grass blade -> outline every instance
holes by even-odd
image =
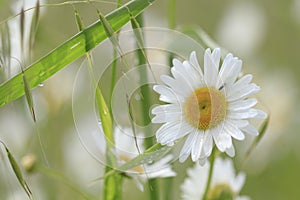
[[[10,34],[9,27],[7,23],[4,23],[0,30],[1,40],[1,56],[0,54],[1,60],[1,64],[7,71],[7,77],[10,77],[10,67],[11,49]]]
[[[258,131],[259,133],[259,134],[252,143],[250,147],[246,153],[244,161],[245,159],[246,161],[249,157],[251,153],[255,148],[259,142],[263,137],[266,132],[269,122],[269,117],[265,119],[261,125]]]
[[[133,29],[136,42],[137,49],[136,52],[139,62],[139,66],[146,65],[147,65],[152,74],[153,78],[156,79],[152,70],[145,51],[144,40],[144,36],[140,28],[143,27],[143,15],[141,14],[136,17],[132,16],[131,21],[131,25]],[[141,108],[141,114],[143,125],[144,126],[149,126],[145,129],[145,137],[146,135],[145,144],[146,148],[147,148],[151,147],[154,143],[153,137],[146,137],[150,135],[153,130],[152,131],[152,127],[147,125],[149,124],[151,120],[148,114],[151,106],[152,105],[151,100],[151,91],[149,86],[147,85],[141,87],[141,94],[143,98],[143,103],[140,104]],[[148,179],[148,183],[150,190],[150,198],[151,200],[155,200],[159,199],[159,189],[158,180],[156,179]],[[146,80],[148,83],[147,78],[148,80],[148,75],[147,71],[141,71],[140,75],[140,79],[142,80]]]
[[[93,65],[90,53],[87,51],[86,55],[89,67],[89,72],[95,86],[96,90],[96,99],[98,110],[100,116],[103,132],[104,132],[107,146],[106,152],[106,156],[107,166],[104,168],[107,173],[117,166],[116,156],[113,154],[114,150],[114,146],[113,127],[111,113],[107,105],[100,89],[94,77],[93,70]],[[114,175],[106,177],[104,181],[104,193],[103,191],[104,200],[116,200],[121,199],[122,187],[121,183],[123,178],[120,174],[115,173]],[[84,29],[84,25],[80,16],[78,12],[74,6],[74,12],[77,25],[80,31]]]
[[[34,109],[32,94],[27,79],[23,70],[22,68],[22,75],[24,87],[24,90],[27,103],[31,114],[34,122],[36,122],[36,117]]]
[[[38,27],[40,11],[40,5],[39,0],[37,0],[35,9],[32,17],[30,30],[29,43],[29,54],[30,52],[29,58],[32,59],[31,56],[32,58],[32,51],[34,47],[35,42],[35,38]]]
[[[31,191],[24,178],[23,177],[21,170],[15,159],[4,142],[0,141],[3,145],[6,151],[8,159],[13,170],[20,184],[26,193],[29,198],[29,199],[33,200],[33,196]]]
[[[149,148],[144,152],[127,162],[119,167],[118,166],[118,170],[123,171],[128,170],[140,165],[147,164],[151,162],[154,162],[160,159],[166,155],[170,150],[176,146],[176,144],[173,146],[162,146],[162,145],[158,143]]]
[[[81,17],[80,16],[77,9],[74,7],[74,13],[76,21],[77,26],[79,30],[80,31],[81,31],[85,28]]]
[[[45,56],[24,70],[24,72],[28,81],[28,85],[32,88],[44,81],[69,64],[93,48],[105,39],[107,38],[102,22],[98,21],[77,34]],[[106,18],[110,24],[114,32],[120,30],[130,19],[131,15],[136,16],[142,12],[146,8],[152,4],[156,0],[135,0],[129,2],[107,15]],[[24,91],[22,83],[22,73],[20,73],[0,86],[0,107],[16,99],[24,94]]]
[[[21,50],[21,54],[24,55],[24,39],[25,29],[24,31],[25,27],[25,14],[23,6],[20,13],[20,36]]]

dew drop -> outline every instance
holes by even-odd
[[[134,97],[136,101],[140,101],[141,99],[141,98],[140,94],[136,94]]]
[[[44,86],[44,82],[43,84],[42,82],[38,84],[39,87],[43,87]]]
[[[153,163],[153,160],[147,160],[149,161],[146,163],[151,164]]]

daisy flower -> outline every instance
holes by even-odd
[[[241,200],[249,200],[250,198],[246,196],[238,196],[239,193],[244,184],[245,180],[245,173],[239,173],[236,177],[232,161],[229,159],[224,160],[221,158],[216,158],[213,168],[213,172],[210,187],[207,194],[207,199],[210,200],[226,199]],[[205,192],[209,171],[210,165],[208,161],[204,166],[200,166],[197,162],[194,167],[187,170],[188,176],[184,182],[181,186],[182,194],[182,198],[185,200],[197,200],[202,199]]]
[[[173,60],[173,65],[171,72],[173,77],[166,75],[161,75],[162,84],[153,86],[153,89],[160,94],[160,100],[169,104],[160,105],[153,108],[151,112],[155,115],[151,122],[155,123],[164,123],[156,132],[157,141],[163,145],[172,145],[179,139],[187,135],[185,142],[180,152],[179,161],[183,162],[190,156],[195,163],[198,159],[203,166],[207,157],[211,154],[214,142],[219,150],[226,153],[230,156],[235,156],[235,151],[232,142],[232,138],[239,140],[244,140],[244,133],[248,133],[252,135],[258,135],[257,129],[249,123],[248,119],[255,118],[265,118],[268,116],[263,111],[252,108],[258,101],[254,98],[248,98],[257,92],[261,89],[255,84],[251,82],[253,76],[249,74],[239,77],[242,66],[242,61],[231,54],[226,56],[220,67],[220,48],[215,48],[212,53],[210,49],[206,50],[204,56],[204,72],[198,63],[195,52],[192,52],[189,59],[182,62],[176,59]]]
[[[176,176],[176,172],[172,170],[172,166],[169,164],[173,159],[173,155],[168,155],[157,161],[134,167],[134,168],[125,171],[127,176],[133,179],[139,189],[143,192],[143,184],[147,179],[172,177]],[[114,130],[115,150],[114,154],[116,155],[118,164],[120,166],[124,164],[128,161],[132,159],[140,154],[146,150],[143,145],[144,139],[138,137],[136,142],[134,138],[131,128],[117,128],[117,126]],[[95,137],[98,142],[102,152],[105,152],[106,148],[103,144],[104,138],[99,138],[98,133]],[[137,141],[137,146],[135,145]]]

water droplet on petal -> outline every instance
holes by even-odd
[[[152,164],[153,162],[152,158],[151,160],[150,158],[147,163],[148,164]]]

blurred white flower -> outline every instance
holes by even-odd
[[[173,159],[173,155],[168,155],[157,161],[149,161],[149,163],[135,167],[125,171],[126,175],[132,178],[135,182],[140,190],[143,191],[143,184],[147,179],[158,178],[172,177],[176,176],[176,172],[174,172],[170,163]],[[119,166],[123,165],[123,164],[144,152],[145,150],[144,145],[143,147],[144,139],[142,138],[138,138],[134,139],[132,131],[130,128],[123,128],[117,127],[114,129],[115,149],[115,154],[118,159]],[[104,154],[106,147],[105,143],[103,145],[104,138],[100,140],[100,134],[97,134],[97,137],[95,134],[95,139],[98,140],[99,147]],[[141,135],[140,133],[137,135]]]
[[[295,21],[300,24],[300,0],[294,0],[291,5],[291,14]]]
[[[216,158],[213,168],[213,172],[212,176],[211,183],[208,193],[208,199],[220,200],[222,199],[245,200],[251,199],[249,197],[243,196],[238,196],[240,191],[244,184],[245,180],[245,173],[240,172],[236,177],[233,164],[230,159],[226,159]],[[204,166],[200,166],[197,162],[193,168],[188,169],[187,173],[188,175],[184,182],[181,186],[182,194],[182,198],[185,200],[197,200],[202,199],[205,191],[209,172],[210,164],[208,161]]]
[[[239,52],[239,55],[247,57],[254,53],[256,49],[260,44],[265,35],[266,31],[266,17],[262,9],[254,3],[250,1],[239,1],[234,4],[227,7],[230,9],[225,10],[225,14],[221,19],[216,36],[218,42],[222,45],[235,52]]]
[[[283,70],[284,66],[280,69],[280,67],[274,67],[275,69],[271,71],[263,71],[262,68],[263,64],[258,64],[256,68],[251,68],[258,74],[257,78],[262,87],[260,102],[265,109],[267,109],[270,114],[269,124],[266,132],[251,154],[247,163],[247,172],[256,174],[261,172],[263,170],[275,160],[282,159],[293,147],[293,143],[297,147],[299,147],[298,142],[298,132],[293,130],[297,129],[297,125],[299,120],[298,113],[294,111],[297,110],[297,99],[299,92],[295,77],[290,72]],[[285,147],[283,148],[278,148],[278,146]],[[298,148],[297,154],[300,155]],[[241,157],[242,161],[245,158]]]
[[[160,100],[170,104],[160,105],[154,108],[152,112],[155,116],[152,120],[153,123],[164,123],[156,132],[157,141],[163,145],[171,146],[179,139],[187,135],[184,146],[181,150],[179,157],[179,162],[184,162],[190,154],[193,161],[200,161],[200,164],[204,164],[207,158],[211,154],[213,146],[213,140],[217,147],[221,152],[225,152],[230,156],[235,156],[235,151],[232,142],[232,138],[239,140],[245,140],[244,132],[254,135],[258,135],[257,129],[249,123],[248,119],[255,118],[266,118],[267,114],[260,110],[252,108],[257,102],[257,100],[249,97],[261,90],[256,84],[250,83],[253,76],[249,74],[238,78],[242,67],[242,61],[231,54],[227,55],[219,70],[220,60],[220,49],[216,48],[211,54],[211,49],[206,49],[204,57],[204,74],[198,63],[195,52],[192,52],[189,60],[182,62],[176,59],[173,60],[173,66],[171,70],[173,77],[162,75],[161,80],[165,83],[161,85],[155,85],[153,89],[160,94]]]

